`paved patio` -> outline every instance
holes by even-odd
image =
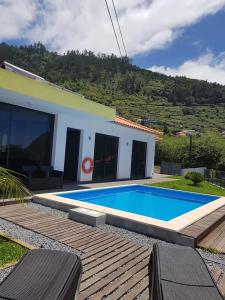
[[[79,183],[79,184],[71,182],[69,183],[64,183],[63,188],[59,189],[53,189],[37,191],[33,191],[34,194],[39,194],[57,192],[75,190],[104,187],[115,186],[121,185],[136,184],[150,184],[158,182],[162,182],[171,181],[171,178],[170,178],[166,175],[155,173],[152,178],[148,179],[132,180],[125,180],[108,182],[94,183],[87,183],[83,184]]]

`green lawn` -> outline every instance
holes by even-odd
[[[155,186],[166,188],[181,190],[192,192],[207,194],[209,194],[221,196],[225,196],[225,189],[215,186],[210,183],[206,181],[202,182],[199,186],[194,186],[190,180],[188,180],[181,176],[171,176],[171,181],[166,182],[154,183],[150,185]],[[173,180],[176,179],[178,180]]]
[[[26,249],[20,245],[4,238],[3,239],[0,235],[0,268],[7,266],[8,264],[15,263],[27,252],[27,249]]]

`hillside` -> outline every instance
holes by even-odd
[[[118,113],[123,116],[135,120],[145,118],[151,119],[149,125],[156,128],[174,130],[178,130],[181,128],[196,129],[201,131],[208,130],[225,130],[225,87],[220,85],[197,80],[189,79],[182,77],[170,77],[139,68],[135,66],[126,58],[118,58],[113,55],[109,56],[102,54],[96,56],[93,52],[85,51],[81,53],[78,51],[71,51],[61,55],[47,50],[42,44],[38,43],[33,45],[16,47],[2,43],[0,46],[0,60],[5,60],[18,66],[35,73],[54,83],[61,85],[67,88],[78,92],[95,101],[109,106],[116,107]]]

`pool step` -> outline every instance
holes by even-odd
[[[225,253],[225,220],[219,224],[211,231],[198,242],[198,246],[208,249],[216,250],[222,253]]]
[[[107,214],[96,211],[84,208],[75,208],[69,210],[69,214],[68,218],[74,220],[74,221],[82,223],[96,227],[96,226],[100,225],[105,224],[106,220],[106,215]]]
[[[225,219],[225,206],[223,206],[209,214],[197,221],[188,226],[181,231],[182,234],[195,239],[195,245],[197,246],[200,241],[208,234],[221,224]]]

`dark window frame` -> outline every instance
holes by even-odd
[[[5,167],[6,167],[7,169],[10,164],[10,146],[12,139],[13,117],[13,111],[17,109],[28,112],[31,112],[41,114],[47,116],[49,119],[49,133],[50,133],[48,142],[47,143],[46,157],[46,161],[48,165],[51,165],[52,157],[53,144],[54,132],[55,119],[55,115],[41,111],[21,106],[3,102],[0,101],[0,109],[2,105],[9,109],[9,126],[8,131],[7,150],[7,159]]]

